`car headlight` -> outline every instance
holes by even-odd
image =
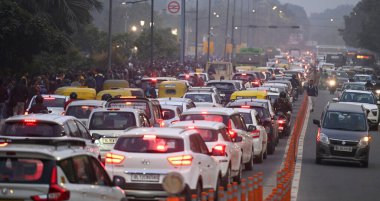
[[[369,145],[370,137],[366,136],[362,138],[359,142],[358,146],[361,147],[365,147]]]
[[[328,136],[322,133],[319,133],[318,137],[317,135],[317,140],[322,143],[325,144],[330,144]]]
[[[336,81],[334,80],[330,80],[329,83],[330,86],[335,86],[336,85]]]
[[[377,109],[372,109],[371,111],[375,117],[376,115],[377,117]]]
[[[380,94],[380,90],[376,90],[376,94]]]

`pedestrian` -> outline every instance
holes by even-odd
[[[307,94],[311,99],[310,98],[312,105],[311,112],[315,111],[314,110],[315,102],[318,95],[318,90],[317,86],[314,85],[314,81],[311,79],[309,82],[309,83],[306,90],[307,90]]]
[[[11,106],[13,109],[13,115],[22,115],[24,112],[25,108],[25,104],[28,98],[28,90],[26,85],[27,81],[23,78],[18,81],[18,82],[12,90],[11,92],[11,96],[10,100]]]
[[[64,104],[64,110],[66,110],[67,106],[72,102],[77,100],[78,98],[76,93],[75,92],[71,92],[69,98],[70,96],[69,100],[67,100]]]
[[[3,118],[5,115],[4,114],[6,107],[6,102],[8,98],[8,92],[4,85],[3,81],[1,79],[0,82],[0,119],[4,119]]]

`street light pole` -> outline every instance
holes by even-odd
[[[151,0],[151,24],[150,33],[151,31],[150,36],[150,66],[151,70],[153,68],[154,52],[154,34],[153,36],[154,32],[154,0]]]
[[[209,0],[209,6],[208,10],[209,8],[208,19],[208,38],[207,45],[208,43],[207,52],[207,62],[209,62],[210,56],[210,47],[211,31],[211,0]]]
[[[109,19],[108,36],[108,46],[109,44],[108,51],[108,73],[112,74],[111,75],[111,78],[113,78],[112,67],[112,0],[109,0]]]
[[[180,63],[183,64],[184,64],[186,40],[186,9],[185,0],[181,0],[181,34],[180,54]]]
[[[230,7],[229,9],[230,4],[230,0],[228,0],[227,3],[227,15],[226,13],[227,17],[226,22],[225,39],[224,54],[224,60],[226,60],[226,54],[227,56],[226,50],[227,52],[228,35],[229,18],[229,13]]]
[[[232,53],[230,59],[230,61],[232,61],[235,54],[235,42],[234,38],[235,26],[235,21],[236,1],[234,0],[233,3],[233,8],[232,23],[232,30],[231,39],[232,49]]]
[[[198,60],[198,16],[199,4],[199,0],[196,0],[196,15],[195,30],[195,61],[197,64]]]

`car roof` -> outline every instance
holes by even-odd
[[[256,116],[257,113],[258,112],[253,109],[243,108],[237,108],[234,110],[240,113],[250,113],[253,112]]]
[[[330,103],[327,108],[328,111],[334,111],[345,112],[349,112],[364,113],[365,110],[364,109],[362,106],[363,105],[358,105],[346,103]],[[349,107],[346,105],[350,105]]]
[[[192,91],[185,93],[184,97],[185,96],[187,95],[185,94],[210,94],[208,95],[216,94],[214,92],[202,91]]]
[[[163,102],[179,102],[188,103],[192,102],[192,100],[187,98],[157,98],[156,101],[157,99],[160,103]]]
[[[233,84],[237,82],[236,80],[211,80],[207,82],[207,84],[212,83],[226,83]]]
[[[356,90],[345,90],[345,92],[358,93],[368,94],[372,94],[372,92],[370,91]]]
[[[173,128],[182,128],[190,126],[194,126],[197,128],[211,129],[216,130],[226,127],[224,123],[219,122],[207,121],[199,120],[195,120],[197,121],[181,121],[177,122],[170,127]]]
[[[73,106],[104,106],[106,102],[107,101],[95,100],[76,100],[78,101],[74,101],[69,104],[68,107]]]
[[[144,111],[139,109],[131,108],[114,108],[110,107],[112,108],[96,108],[92,110],[92,113],[97,112],[130,112],[139,114],[140,113],[144,113]]]
[[[211,107],[200,107],[198,108],[192,108],[183,112],[182,115],[195,114],[202,114],[202,112],[207,112],[207,114],[211,114],[226,115],[231,115],[236,113],[237,112],[233,109],[229,108]]]
[[[149,135],[155,135],[163,137],[181,137],[192,134],[197,133],[196,131],[192,130],[188,130],[180,128],[135,128],[125,131],[124,134],[119,137],[127,136],[125,135],[130,136],[136,135],[134,136]]]
[[[364,74],[356,74],[353,76],[370,76],[372,75]]]
[[[69,116],[60,115],[52,114],[29,114],[27,115],[19,115],[11,117],[10,117],[4,121],[6,122],[23,121],[27,119],[29,120],[33,120],[47,122],[62,124],[67,121],[71,119],[76,119],[75,117]]]
[[[42,94],[41,96],[45,98],[47,97],[58,98],[68,98],[68,96],[59,95],[53,94]],[[34,97],[34,98],[38,95],[36,95],[32,97]]]

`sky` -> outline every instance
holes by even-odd
[[[304,7],[308,15],[309,15],[312,13],[317,13],[322,12],[326,9],[331,8],[335,8],[340,5],[351,4],[351,5],[355,5],[361,0],[280,0],[281,3],[289,3],[302,6]]]

